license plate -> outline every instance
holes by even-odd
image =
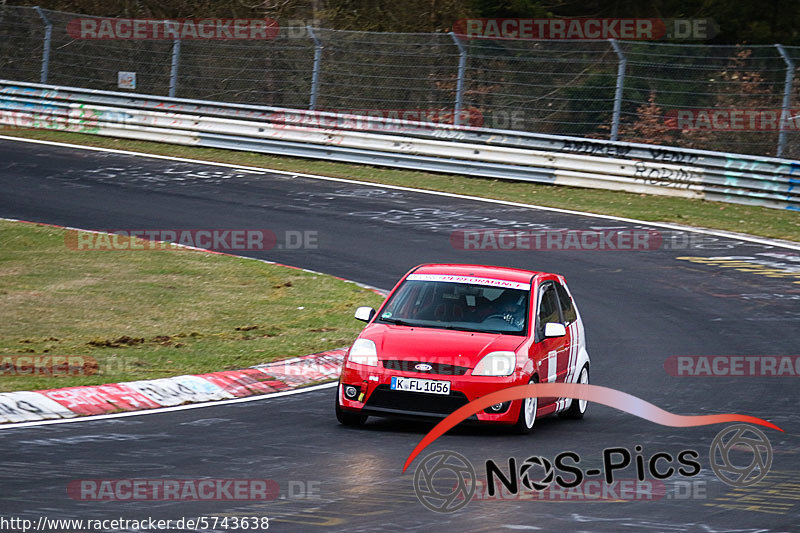
[[[447,395],[450,393],[450,381],[442,381],[411,378],[392,376],[390,389],[395,390]]]

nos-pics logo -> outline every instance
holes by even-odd
[[[709,458],[712,470],[723,483],[733,487],[746,487],[760,482],[768,473],[772,465],[773,453],[771,443],[763,432],[748,424],[738,424],[724,429],[715,436],[710,447]],[[445,450],[430,453],[418,464],[414,476],[414,491],[420,502],[427,508],[435,512],[450,513],[463,508],[475,497],[478,481],[474,466],[466,457],[456,452]],[[550,486],[554,477],[553,465],[545,458],[535,457],[521,464],[518,474],[522,486],[532,491],[541,491]],[[531,468],[543,471],[544,475],[534,481],[530,473]],[[744,466],[743,459],[750,462]]]

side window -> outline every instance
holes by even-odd
[[[564,287],[560,283],[556,283],[555,285],[558,296],[563,317],[566,325],[569,325],[577,320],[577,314],[571,298]]]
[[[559,306],[556,293],[552,282],[542,286],[540,294],[541,294],[538,314],[537,319],[537,330],[539,338],[543,338],[544,332],[545,324],[552,322],[561,322],[559,310]]]

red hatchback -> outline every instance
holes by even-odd
[[[370,416],[442,418],[470,401],[503,388],[535,382],[589,383],[589,359],[580,315],[563,277],[555,274],[500,267],[456,264],[429,264],[415,267],[401,279],[378,311],[368,307],[358,308],[355,317],[368,323],[350,349],[344,363],[337,391],[336,418],[345,425],[361,424]],[[513,425],[519,433],[530,433],[537,417],[555,413],[581,419],[586,409],[586,401],[561,398],[529,398],[491,406],[471,418],[480,422]]]

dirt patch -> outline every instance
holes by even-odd
[[[88,342],[87,344],[94,347],[111,347],[116,348],[121,347],[132,346],[138,344],[143,344],[146,340],[143,338],[135,338],[128,336],[122,336],[114,340],[108,339],[94,339]]]

